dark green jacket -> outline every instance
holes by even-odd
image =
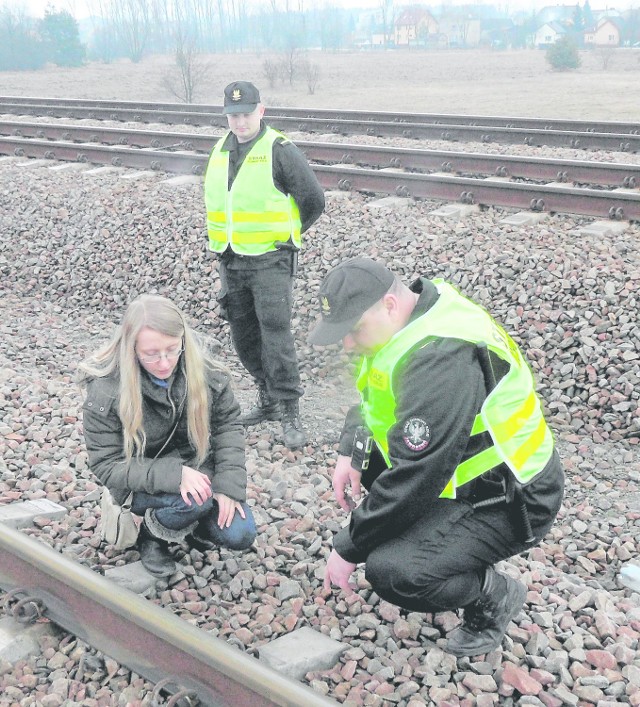
[[[83,406],[84,434],[89,457],[89,466],[100,482],[109,488],[117,502],[122,502],[130,491],[153,494],[168,493],[179,493],[183,465],[195,467],[195,450],[187,438],[186,405],[181,405],[185,394],[185,379],[180,367],[171,377],[168,389],[159,386],[151,380],[144,370],[140,371],[143,402],[143,426],[147,436],[145,456],[140,458],[135,456],[127,463],[123,450],[123,432],[118,410],[119,382],[115,375],[90,380],[87,385],[87,395]],[[246,501],[245,441],[243,428],[239,421],[240,409],[230,386],[228,375],[221,371],[208,372],[210,407],[210,450],[205,462],[198,468],[212,480],[212,492],[224,494],[237,501]],[[178,426],[166,447],[161,449],[177,422]],[[153,458],[162,450],[158,458]]]

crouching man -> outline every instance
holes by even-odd
[[[463,622],[448,635],[447,650],[457,656],[480,656],[499,647],[508,625],[524,606],[526,586],[495,569],[493,565],[538,543],[549,530],[562,502],[564,480],[562,467],[535,391],[532,373],[515,343],[487,312],[442,281],[419,278],[409,288],[380,263],[359,257],[340,264],[327,275],[320,288],[321,319],[309,336],[310,343],[320,346],[341,343],[346,351],[362,356],[357,385],[362,401],[346,417],[333,479],[336,500],[351,516],[349,524],[335,535],[325,574],[325,590],[334,585],[351,594],[350,576],[358,563],[366,563],[366,577],[379,596],[407,610],[425,612],[463,609]],[[359,503],[363,485],[367,492]]]

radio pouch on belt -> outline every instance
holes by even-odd
[[[353,447],[351,462],[351,466],[359,471],[366,471],[369,467],[373,443],[373,438],[368,429],[363,426],[357,426],[354,436]]]
[[[474,505],[474,508],[487,506],[502,502],[513,504],[518,516],[521,525],[520,529],[525,543],[532,544],[535,540],[532,530],[527,507],[523,497],[521,485],[505,464],[501,464],[500,468],[503,474],[504,495],[482,501]],[[487,396],[495,388],[496,382],[488,348],[484,342],[480,342],[476,347],[477,356],[483,374]]]

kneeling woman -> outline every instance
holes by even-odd
[[[175,572],[175,564],[168,550],[168,543],[184,540],[201,550],[219,546],[241,550],[252,545],[256,531],[254,519],[246,502],[245,440],[243,428],[239,421],[239,408],[224,369],[205,354],[178,308],[167,298],[144,294],[130,304],[112,340],[80,365],[81,383],[86,385],[86,397],[83,408],[84,432],[91,470],[110,491],[116,502],[123,503],[132,491],[132,512],[143,517],[138,543],[142,564],[153,576],[167,576]]]

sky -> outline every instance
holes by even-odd
[[[51,4],[60,10],[68,10],[77,20],[96,14],[97,0],[0,0],[0,7],[7,6],[11,9],[20,8],[26,8],[28,14],[35,17],[43,17],[46,6]],[[548,5],[567,5],[584,4],[584,0],[500,0],[481,2],[470,0],[395,0],[395,6],[400,7],[404,5],[417,4],[432,6],[468,4],[492,4],[509,12],[525,9],[525,10],[538,9]],[[301,5],[305,8],[329,6],[334,6],[360,8],[375,8],[380,7],[383,0],[289,0],[289,6],[296,6]],[[631,7],[640,7],[640,0],[590,0],[591,9],[598,10],[614,7],[621,10]],[[247,5],[255,7],[262,5],[271,6],[271,0],[247,0]],[[277,6],[284,7],[287,0],[276,0]]]

